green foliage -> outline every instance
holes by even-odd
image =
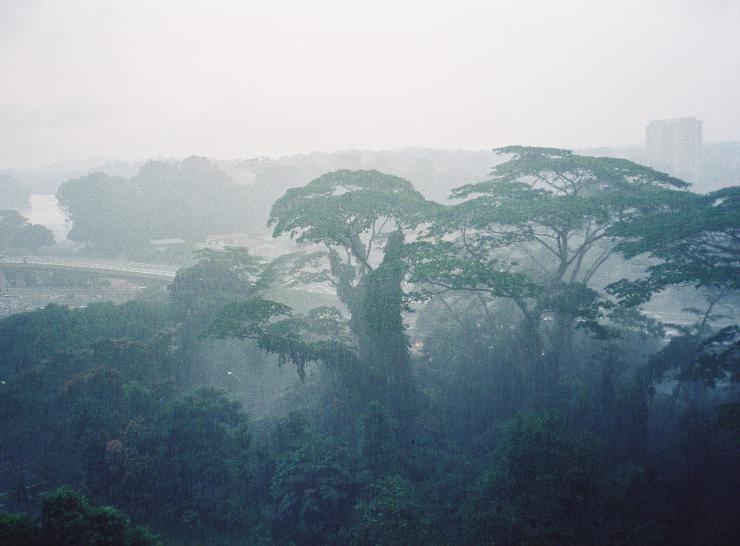
[[[244,249],[230,248],[223,251],[203,250],[196,253],[197,263],[190,267],[179,269],[173,283],[168,287],[173,311],[176,319],[184,324],[187,329],[200,333],[207,325],[215,313],[228,303],[237,302],[254,296],[269,286],[269,280],[265,271],[259,260],[250,254]]]
[[[68,235],[69,239],[86,242],[94,251],[104,255],[118,255],[128,248],[141,246],[148,240],[142,228],[144,223],[141,199],[133,187],[123,179],[110,177],[97,173],[82,178],[68,181],[60,186],[56,194],[60,206],[72,222],[72,227]]]
[[[171,335],[160,330],[167,325],[162,310],[155,306],[132,302],[124,305],[98,304],[75,310],[52,306],[42,310],[12,316],[0,323],[1,376],[0,403],[0,435],[4,447],[3,455],[9,461],[32,460],[33,470],[55,483],[90,484],[97,481],[96,467],[104,456],[106,442],[119,438],[132,421],[151,415],[158,401],[168,396],[179,375],[172,353]]]
[[[246,501],[251,475],[251,438],[247,419],[239,403],[227,399],[222,392],[211,388],[202,388],[192,394],[169,403],[144,422],[130,425],[120,438],[120,446],[107,451],[100,470],[100,487],[106,487],[132,510],[169,525],[181,525],[199,533],[204,527],[224,530],[243,529],[249,515]]]
[[[242,339],[256,339],[266,334],[268,324],[274,324],[271,319],[291,314],[291,310],[288,306],[272,301],[255,298],[246,301],[225,305],[218,314],[211,326],[212,332],[227,336],[236,337]]]
[[[18,546],[41,546],[38,530],[32,518],[25,514],[17,513],[0,512],[0,544]]]
[[[16,253],[31,252],[43,246],[54,244],[54,237],[51,231],[43,226],[35,224],[30,224],[21,214],[14,210],[0,210],[0,253],[11,254]]]
[[[362,418],[362,428],[360,446],[360,453],[367,468],[376,476],[382,477],[398,468],[400,451],[400,429],[398,421],[391,417],[378,401],[373,401],[367,406],[367,411]]]
[[[672,189],[687,186],[679,180],[625,160],[579,156],[565,150],[514,146],[495,150],[512,158],[494,167],[488,180],[454,189],[452,196],[463,201],[439,215],[428,233],[436,244],[423,243],[412,257],[415,280],[443,290],[472,290],[512,299],[524,314],[535,320],[538,314],[547,309],[548,291],[554,286],[579,282],[586,285],[614,251],[610,228],[628,218],[638,216],[681,193]],[[543,255],[541,260],[534,259],[537,271],[526,267],[534,252]]]
[[[211,234],[243,230],[248,224],[248,219],[253,212],[246,188],[237,185],[216,165],[206,158],[193,156],[177,162],[150,161],[143,165],[132,181],[144,206],[145,226],[150,239],[177,237],[189,240],[200,240]]]
[[[409,342],[403,321],[402,312],[406,310],[404,293],[401,286],[406,270],[401,258],[403,251],[403,236],[399,231],[389,235],[382,263],[367,275],[360,286],[362,290],[360,304],[352,316],[350,323],[352,330],[358,335],[358,350],[371,375],[371,396],[384,402],[398,415],[407,415],[411,413],[412,390],[410,372]]]
[[[397,228],[412,227],[425,220],[423,207],[428,204],[409,182],[398,177],[374,171],[356,171],[342,170],[326,174],[301,187],[288,190],[285,195],[274,203],[270,216],[274,237],[287,233],[301,242],[323,243],[327,245],[350,249],[354,256],[361,261],[368,261],[368,256],[355,245],[361,244],[356,240],[362,233],[371,232],[377,235],[379,231],[378,221],[387,219],[395,223]]]
[[[167,315],[161,306],[134,301],[117,306],[111,303],[98,303],[90,305],[83,309],[71,309],[55,305],[50,305],[40,310],[13,315],[0,322],[0,371],[6,373],[26,368],[61,351],[76,351],[106,339],[128,339],[146,342],[154,340],[167,324]]]
[[[408,259],[412,267],[411,281],[430,288],[416,294],[418,299],[449,291],[461,291],[468,290],[486,293],[494,297],[511,299],[523,307],[540,296],[543,288],[525,274],[510,270],[517,262],[509,262],[493,255],[487,260],[471,260],[462,253],[459,244],[452,241],[438,240],[433,243],[424,241],[409,245]],[[483,239],[473,243],[482,251],[489,242]]]
[[[144,529],[132,526],[127,516],[115,508],[108,506],[97,507],[91,505],[85,497],[66,487],[62,487],[48,494],[43,500],[40,519],[41,535],[43,543],[64,546],[127,546],[160,545],[158,538]]]
[[[415,227],[428,220],[438,206],[425,200],[407,180],[375,171],[356,171],[343,170],[325,174],[302,187],[290,189],[275,202],[271,210],[269,224],[273,226],[273,237],[285,234],[300,241],[324,245],[329,252],[311,255],[321,276],[311,276],[312,281],[318,278],[329,282],[336,288],[339,299],[353,310],[356,304],[356,289],[366,274],[373,270],[374,255],[389,233]],[[305,260],[294,266],[294,271],[305,276],[303,270],[308,264]],[[321,265],[321,259],[328,262]]]
[[[410,403],[410,383],[408,365],[408,344],[401,315],[406,299],[401,287],[406,271],[403,261],[403,230],[415,227],[429,219],[439,207],[425,200],[408,181],[376,171],[356,171],[342,170],[323,175],[305,186],[288,190],[272,207],[269,224],[273,225],[273,237],[287,234],[301,242],[323,244],[327,249],[327,253],[314,256],[314,265],[320,271],[307,275],[312,281],[321,278],[334,286],[338,297],[348,308],[352,316],[349,326],[357,341],[359,359],[366,368],[369,394],[368,400],[379,399],[389,403],[397,409]],[[306,261],[294,261],[294,275],[306,279]],[[382,262],[377,266],[376,249],[381,242],[385,242]]]
[[[694,380],[702,381],[709,386],[714,386],[718,380],[728,380],[735,383],[740,382],[740,326],[732,325],[722,329],[702,342],[698,348],[698,356],[692,364],[691,369],[684,371],[684,377]]]
[[[148,161],[131,180],[97,173],[66,182],[59,187],[56,198],[73,224],[68,238],[86,242],[92,251],[99,254],[135,256],[144,252],[149,241],[154,239],[181,238],[190,241],[204,240],[207,235],[245,229],[252,211],[247,190],[237,185],[216,166],[205,158],[191,157],[179,162],[171,163],[156,161]]]
[[[292,426],[283,433],[282,447],[270,486],[268,513],[273,541],[277,544],[325,545],[342,544],[341,531],[350,518],[352,505],[357,488],[348,456],[343,450],[322,437],[309,432],[302,426]],[[284,435],[288,430],[292,430],[294,434]],[[294,417],[293,425],[297,424]]]
[[[328,316],[325,309],[311,313],[306,317],[298,317],[292,316],[290,307],[279,303],[258,298],[226,305],[215,316],[208,329],[209,334],[220,338],[229,337],[245,340],[254,340],[259,348],[276,355],[281,363],[290,362],[294,364],[301,379],[305,379],[305,367],[308,362],[322,362],[338,371],[347,371],[357,367],[357,359],[354,350],[339,340],[333,339],[326,327],[330,322],[335,333],[340,329],[339,324]]]
[[[504,298],[518,308],[519,354],[517,365],[528,375],[526,382],[535,385],[529,397],[535,406],[556,404],[569,373],[576,327],[605,340],[611,336],[608,313],[615,308],[594,278],[615,254],[619,240],[612,230],[616,225],[652,212],[665,204],[683,199],[685,182],[625,160],[580,156],[566,150],[515,146],[494,150],[509,158],[493,168],[487,180],[454,189],[451,197],[462,201],[438,213],[420,241],[410,246],[407,256],[413,282],[417,283],[416,295],[422,298],[463,291],[475,293],[485,306]]]
[[[409,481],[398,475],[393,475],[369,485],[363,497],[354,507],[352,524],[349,530],[349,544],[356,546],[382,545],[387,546],[402,546],[414,544],[428,544],[431,537],[429,520],[425,517],[423,504]]]
[[[701,288],[717,288],[730,291],[740,289],[740,191],[739,187],[730,187],[706,195],[684,194],[645,215],[631,218],[612,228],[613,235],[627,239],[617,247],[627,258],[644,254],[660,261],[648,268],[646,277],[631,281],[623,280],[611,285],[608,290],[630,305],[642,303],[669,286],[686,285]]]
[[[661,533],[665,532],[644,505],[646,499],[650,500],[647,491],[651,486],[645,478],[644,469],[632,463],[617,463],[613,454],[605,455],[594,436],[568,422],[562,415],[546,413],[542,414],[520,414],[506,425],[493,458],[461,514],[468,543],[513,545],[528,544],[659,544]]]
[[[113,507],[98,507],[70,489],[57,490],[42,501],[38,491],[67,483],[158,528],[175,544],[369,545],[374,544],[732,544],[740,533],[734,514],[740,492],[737,439],[737,380],[737,326],[706,334],[712,315],[666,342],[666,328],[637,309],[607,301],[602,288],[614,275],[595,276],[619,245],[624,252],[643,241],[633,229],[644,219],[664,219],[663,231],[680,220],[671,210],[730,207],[732,191],[709,201],[680,190],[682,182],[622,160],[580,157],[563,150],[514,147],[499,150],[512,158],[495,168],[489,180],[457,189],[461,204],[446,208],[427,203],[406,181],[373,171],[337,171],[286,193],[273,208],[274,229],[306,242],[323,244],[327,251],[289,256],[267,265],[241,250],[202,251],[194,266],[179,271],[167,302],[92,305],[77,311],[54,306],[0,320],[0,487],[15,489],[2,500],[10,510],[40,511],[40,518],[0,513],[0,541],[16,544],[156,544],[160,541]],[[202,189],[219,173],[197,159],[189,167],[150,163],[129,186],[154,202],[160,180],[174,193],[184,186]],[[271,283],[287,275],[295,283],[332,282],[344,306],[339,310],[312,295],[268,292]],[[411,316],[406,283],[410,266],[418,293],[430,299]],[[186,218],[177,210],[146,228],[165,230]],[[406,244],[407,228],[428,227],[424,241]],[[302,382],[265,363],[295,363]],[[680,389],[671,394],[663,376],[676,367]],[[184,195],[177,205],[191,215],[198,207]],[[730,283],[705,283],[720,295],[732,290]],[[643,239],[657,249],[660,232]],[[665,256],[664,263],[683,269],[681,262]],[[192,232],[214,225],[204,218]],[[732,225],[729,213],[716,220]],[[711,211],[703,209],[702,230]]]
[[[519,415],[507,427],[490,471],[482,482],[467,515],[472,532],[471,542],[482,544],[587,544],[597,532],[597,469],[596,448],[592,438],[585,434],[573,431],[561,417],[549,414],[541,415]]]

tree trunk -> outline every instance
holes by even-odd
[[[390,236],[386,245],[383,262],[374,270],[367,274],[357,288],[350,308],[352,313],[351,328],[358,339],[359,354],[368,371],[371,393],[377,400],[384,403],[393,413],[401,414],[407,411],[411,395],[411,385],[409,343],[404,328],[402,316],[404,295],[401,286],[404,275],[404,265],[401,259],[401,252],[403,244],[403,234],[396,232]]]

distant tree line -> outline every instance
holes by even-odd
[[[54,237],[51,231],[42,225],[32,224],[16,210],[0,210],[0,253],[7,254],[14,254],[28,252],[32,252],[43,246],[47,246],[54,243]]]
[[[96,173],[62,183],[57,192],[57,199],[73,225],[67,237],[86,243],[94,253],[105,255],[135,255],[153,239],[180,238],[189,241],[203,241],[208,235],[251,229],[251,204],[246,188],[237,185],[216,166],[204,158],[192,157],[176,163],[150,161],[143,165],[134,177],[127,179]]]

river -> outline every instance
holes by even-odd
[[[32,194],[29,199],[30,207],[28,210],[24,211],[24,215],[31,223],[44,225],[52,231],[57,242],[65,240],[69,230],[64,213],[60,208],[55,195],[51,194]]]

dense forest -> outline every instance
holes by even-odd
[[[99,303],[76,309],[53,305],[0,320],[0,437],[1,543],[93,545],[213,544],[336,545],[737,544],[740,538],[740,328],[737,324],[740,282],[740,186],[699,195],[680,179],[624,159],[577,155],[567,150],[513,146],[499,149],[489,175],[477,183],[462,179],[445,201],[428,199],[404,178],[371,169],[338,169],[292,185],[273,202],[268,220],[274,238],[291,238],[305,250],[268,261],[241,249],[201,250],[165,291],[149,290],[126,304]],[[168,237],[200,237],[232,228],[258,208],[244,192],[207,161],[194,158],[178,164],[148,162],[129,180],[94,174],[62,184],[57,195],[74,223],[69,237],[87,241],[101,255],[119,255],[133,243]],[[305,291],[314,286],[331,287],[331,295]],[[675,309],[692,320],[674,323]]]

